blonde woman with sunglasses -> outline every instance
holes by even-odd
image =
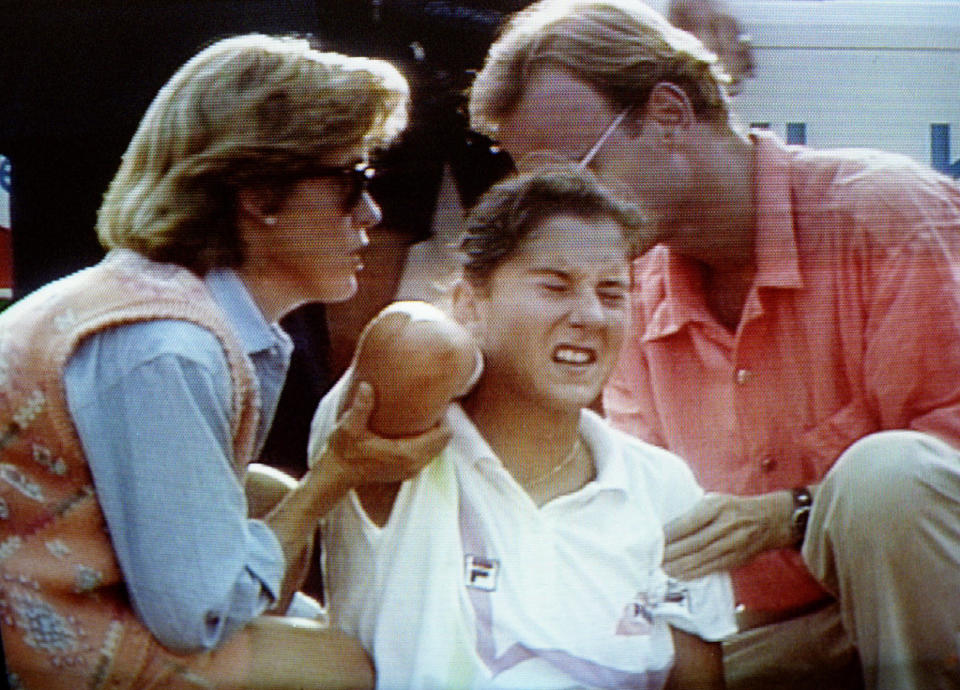
[[[323,460],[260,519],[250,519],[243,489],[248,463],[256,457],[269,430],[293,344],[275,323],[286,312],[307,301],[339,302],[353,295],[368,227],[379,220],[379,210],[365,191],[370,151],[391,141],[405,125],[408,89],[403,77],[388,63],[319,51],[302,39],[247,34],[215,42],[185,63],[159,92],[140,123],[100,209],[97,231],[109,253],[101,263],[43,288],[5,311],[0,322],[0,619],[7,662],[14,688],[362,688],[374,682],[369,661],[358,643],[311,620],[263,615],[284,613],[301,579],[318,518],[353,484],[406,478],[443,447],[449,435],[442,427],[401,443],[377,437],[366,431],[372,400],[358,398],[322,454]]]

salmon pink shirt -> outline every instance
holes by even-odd
[[[960,448],[960,188],[952,181],[901,156],[865,150],[820,151],[788,146],[769,133],[753,133],[757,158],[756,275],[735,333],[724,328],[707,310],[700,266],[660,245],[634,263],[632,335],[604,395],[605,411],[616,426],[684,457],[705,489],[746,496],[816,483],[854,440],[883,429],[913,429],[932,433]],[[733,573],[738,601],[754,611],[778,611],[806,605],[826,596],[807,571],[797,550],[769,551]]]

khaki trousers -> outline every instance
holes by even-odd
[[[812,574],[837,597],[837,603],[798,618],[738,633],[724,644],[724,657],[729,690],[753,688],[867,688],[871,690],[921,690],[960,689],[960,453],[933,436],[911,431],[889,431],[870,435],[851,446],[839,459],[821,484],[811,514],[802,554]],[[862,687],[857,681],[858,657],[863,679]]]

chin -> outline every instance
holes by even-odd
[[[333,285],[328,285],[323,289],[317,291],[316,300],[325,303],[338,303],[347,301],[356,295],[358,288],[358,283],[356,277],[352,277],[341,284]]]
[[[547,393],[544,398],[549,398],[549,407],[564,412],[572,411],[591,406],[600,394],[600,388],[593,386],[587,388],[580,386],[562,386]]]

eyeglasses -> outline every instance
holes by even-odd
[[[607,140],[619,126],[625,118],[629,111],[629,108],[625,108],[615,117],[588,152],[583,156],[576,166],[578,170],[584,170],[597,155]]]
[[[578,161],[562,154],[552,151],[533,151],[524,156],[516,166],[518,171],[525,172],[530,172],[553,165],[569,165],[580,171],[585,170],[601,150],[606,142],[624,120],[629,112],[629,107],[618,113],[589,150]]]
[[[345,190],[341,202],[342,209],[346,212],[352,211],[356,206],[364,193],[368,191],[370,182],[376,177],[377,172],[375,168],[365,163],[358,163],[354,165],[342,166],[319,166],[310,168],[307,176],[321,178],[332,178],[337,180]]]

